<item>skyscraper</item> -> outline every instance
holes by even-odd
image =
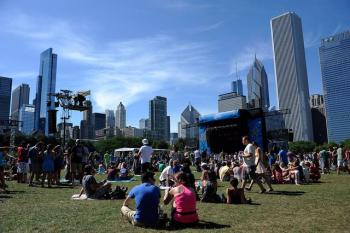
[[[229,92],[231,93],[227,93],[219,95],[218,100],[218,110],[219,112],[223,112],[241,109],[245,109],[247,108],[246,97],[238,94],[235,92]]]
[[[87,100],[86,102],[85,100],[85,105],[87,108],[88,109],[83,112],[83,120],[81,121],[80,130],[81,131],[80,136],[81,139],[92,139],[95,137],[94,130],[94,126],[93,117],[92,113],[93,109],[91,101]]]
[[[115,126],[115,118],[114,111],[112,110],[107,109],[106,111],[105,109],[106,121],[106,128],[114,128]]]
[[[34,120],[35,106],[33,105],[27,104],[23,104],[20,109],[18,115],[18,120],[22,122],[21,123],[18,130],[24,134],[30,134],[33,132],[34,128]]]
[[[28,84],[21,84],[21,85],[14,89],[12,93],[11,112],[11,118],[14,120],[18,120],[20,108],[25,104],[29,104],[29,98],[30,88]]]
[[[9,118],[10,110],[11,94],[12,84],[12,80],[11,78],[3,77],[0,76],[0,120],[8,120]]]
[[[190,103],[184,110],[181,114],[181,119],[180,119],[178,136],[179,138],[192,139],[198,139],[199,132],[197,126],[193,126],[196,122],[197,124],[197,120],[200,116],[200,114]]]
[[[324,100],[323,95],[318,94],[314,94],[310,96],[310,103],[312,119],[313,128],[314,140],[317,144],[322,144],[326,142],[327,142],[327,127],[325,113],[324,104]]]
[[[350,138],[350,101],[350,31],[346,31],[321,40],[321,45],[319,49],[324,96],[324,100],[326,116],[328,137],[328,141],[340,142]]]
[[[271,26],[275,68],[275,74],[277,86],[279,109],[290,109],[290,114],[285,115],[285,121],[287,129],[293,129],[293,141],[313,141],[313,136],[310,105],[309,104],[309,93],[307,72],[306,67],[304,45],[301,18],[293,12],[289,12],[276,17],[271,20]]]
[[[168,129],[167,110],[167,98],[159,96],[157,96],[152,100],[150,100],[149,105],[149,117],[151,125],[151,130],[153,134],[154,139],[159,140],[167,140],[168,136],[168,132],[167,127]]]
[[[93,117],[94,125],[95,130],[99,130],[105,128],[106,124],[106,114],[100,113],[93,113]]]
[[[124,106],[121,101],[120,103],[117,107],[115,118],[115,126],[121,129],[125,128],[126,126],[126,111]]]
[[[243,95],[243,89],[242,80],[240,79],[235,80],[237,81],[232,81],[231,88],[232,88],[232,92],[234,92],[238,94],[239,95]]]
[[[149,131],[150,127],[150,121],[149,119],[145,119],[143,118],[139,120],[139,128],[142,129],[148,129]]]
[[[248,106],[251,108],[261,108],[265,110],[269,108],[270,104],[269,99],[268,80],[266,72],[264,67],[262,63],[255,57],[254,61],[252,65],[249,70],[247,77],[248,100]]]
[[[37,81],[36,99],[35,114],[35,129],[47,135],[49,134],[49,120],[56,122],[56,119],[49,119],[49,111],[55,111],[55,97],[48,94],[55,93],[56,82],[57,54],[53,54],[52,48],[50,48],[41,53],[40,58],[40,64],[39,75]]]

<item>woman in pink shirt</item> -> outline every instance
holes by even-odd
[[[180,172],[175,175],[176,187],[171,189],[166,190],[164,198],[164,204],[166,205],[173,202],[172,218],[172,224],[177,225],[186,226],[195,224],[199,221],[197,212],[196,207],[196,195],[194,190],[188,185],[186,173]]]

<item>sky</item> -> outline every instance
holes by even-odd
[[[171,117],[171,132],[177,132],[177,124],[183,111],[190,102],[202,114],[214,113],[218,111],[217,102],[219,94],[230,92],[230,84],[237,76],[243,80],[244,95],[247,95],[246,86],[246,76],[255,56],[264,64],[268,77],[271,106],[278,106],[277,99],[271,38],[270,19],[289,11],[294,11],[301,17],[302,21],[310,94],[322,93],[322,86],[318,50],[322,38],[350,29],[350,0],[296,0],[292,1],[280,0],[251,0],[179,1],[163,0],[144,0],[132,1],[110,0],[99,1],[89,0],[32,1],[20,0],[0,0],[0,76],[13,78],[13,89],[22,83],[30,84],[30,101],[35,97],[36,79],[39,72],[39,58],[41,52],[51,47],[58,56],[56,84],[56,90],[69,89],[74,91],[91,90],[91,97],[94,112],[103,112],[107,109],[116,109],[119,102],[123,102],[127,111],[127,125],[138,127],[139,119],[148,117],[149,100],[159,95],[168,98],[168,113]],[[83,113],[73,112],[71,121],[78,126]]]

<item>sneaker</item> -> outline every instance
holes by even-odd
[[[247,187],[249,188],[245,188],[245,191],[251,191],[251,188]]]

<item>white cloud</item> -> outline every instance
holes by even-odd
[[[143,99],[153,96],[156,91],[191,85],[197,86],[207,82],[214,76],[207,65],[210,60],[210,50],[207,45],[203,43],[183,42],[167,35],[157,35],[146,38],[139,38],[127,40],[117,40],[102,44],[87,37],[70,23],[62,20],[54,20],[45,18],[46,24],[41,28],[42,22],[20,13],[19,17],[11,18],[7,25],[3,31],[25,38],[32,45],[39,50],[45,48],[52,47],[59,57],[75,64],[80,70],[81,78],[77,79],[75,73],[71,81],[67,81],[67,76],[59,88],[73,87],[79,82],[81,90],[88,89],[92,90],[92,98],[95,103],[96,110],[114,109],[121,100],[127,105]],[[58,86],[61,81],[57,79]],[[1,19],[0,23],[5,23]]]
[[[217,29],[224,24],[224,21],[221,21],[213,24],[201,26],[188,30],[189,32],[194,33],[206,32],[211,31]]]

